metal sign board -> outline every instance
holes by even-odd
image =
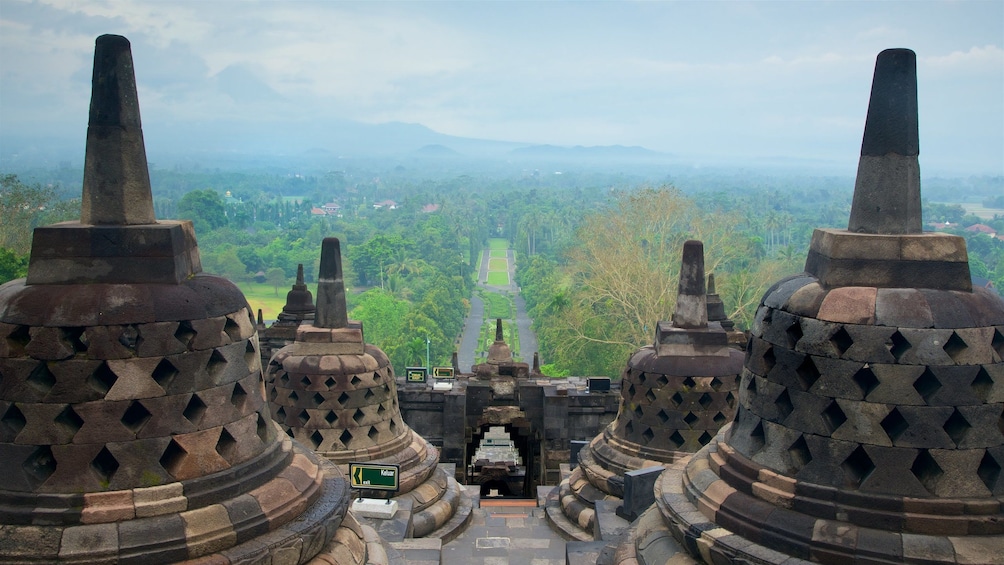
[[[349,463],[350,488],[399,491],[399,465],[361,463]]]
[[[423,367],[406,367],[406,378],[407,382],[412,382],[425,383],[427,379],[427,368]]]
[[[441,379],[454,379],[454,367],[433,367],[433,377]]]

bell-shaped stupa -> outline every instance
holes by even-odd
[[[273,417],[291,435],[346,470],[350,462],[395,464],[400,466],[398,499],[410,498],[414,538],[440,534],[442,529],[455,529],[461,525],[451,520],[462,506],[466,517],[472,504],[451,474],[440,468],[438,450],[404,423],[401,417],[394,372],[387,356],[378,348],[364,342],[362,324],[348,320],[339,239],[326,237],[322,246],[316,310],[313,321],[304,321],[297,328],[295,342],[279,350],[269,363],[266,379]],[[383,497],[382,493],[364,491],[364,495]]]
[[[595,503],[599,500],[621,500],[624,496],[624,474],[631,471],[668,464],[689,456],[711,441],[723,425],[732,420],[736,410],[739,375],[742,369],[743,353],[729,346],[727,334],[719,322],[709,322],[705,288],[703,243],[691,240],[684,243],[676,308],[671,322],[658,321],[655,343],[640,349],[631,356],[622,375],[621,402],[616,419],[579,452],[579,466],[558,486],[563,515],[586,532],[592,533],[596,516]]]
[[[1000,475],[1004,459],[1004,302],[996,293],[971,285],[965,240],[953,235],[921,232],[916,57],[909,49],[891,49],[878,54],[848,230],[816,229],[803,273],[777,282],[764,296],[757,313],[742,379],[739,408],[734,424],[686,464],[672,467],[656,484],[656,503],[666,526],[691,554],[713,563],[792,563],[792,559],[826,563],[1004,563],[1004,478]],[[651,536],[621,553],[649,552]]]
[[[303,264],[298,264],[296,280],[286,297],[286,301],[275,322],[260,333],[262,363],[266,365],[274,353],[283,347],[294,342],[296,337],[296,329],[302,322],[313,320],[316,309],[313,300],[313,296],[305,284]]]
[[[202,274],[192,222],[155,220],[129,41],[125,37],[105,35],[96,40],[81,219],[35,229],[28,277],[0,286],[0,474],[0,561],[22,563],[164,563],[200,559],[207,563],[308,562],[320,555],[359,563],[367,557],[361,529],[348,513],[349,485],[336,468],[287,438],[270,419],[265,399],[255,322],[243,294],[226,279]]]

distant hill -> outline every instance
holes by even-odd
[[[462,155],[462,154],[450,148],[440,144],[431,144],[422,147],[414,152],[414,155],[426,157],[457,157]]]
[[[654,151],[638,146],[623,146],[619,145],[605,146],[583,146],[579,145],[570,147],[551,145],[535,145],[513,149],[510,154],[517,157],[567,158],[572,159],[588,158],[651,159],[660,159],[672,157],[670,155]]]

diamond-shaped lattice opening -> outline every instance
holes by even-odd
[[[316,406],[320,406],[326,400],[323,395],[319,393],[315,393],[312,398],[314,403]]]
[[[688,412],[684,418],[684,422],[692,429],[694,424],[700,421],[700,418],[692,412]]]
[[[684,399],[680,393],[677,392],[669,399],[673,407],[678,407],[683,403]]]
[[[797,471],[802,469],[811,462],[812,458],[811,453],[805,440],[804,435],[800,435],[798,439],[789,446],[788,452]]]
[[[6,336],[6,340],[9,346],[12,351],[21,350],[30,342],[30,330],[29,326],[18,326],[15,330],[11,332]]]
[[[319,430],[315,430],[312,434],[310,434],[309,438],[311,442],[313,449],[317,450],[323,441],[325,439]]]
[[[333,425],[338,419],[338,415],[333,411],[328,411],[324,418],[328,424]]]
[[[55,423],[69,432],[73,434],[80,430],[84,423],[83,419],[75,412],[71,406],[67,405],[54,419]]]
[[[339,437],[339,441],[343,444],[342,445],[347,447],[353,438],[352,434],[347,430],[343,430]]]
[[[654,432],[650,428],[646,428],[642,433],[642,437],[645,443],[650,443],[655,436]]]
[[[325,379],[324,385],[329,389],[336,384],[336,383],[335,379],[329,376],[326,380]]]
[[[808,391],[820,376],[820,372],[810,357],[806,356],[795,372],[800,385],[804,391]]]
[[[222,373],[227,365],[227,361],[224,355],[219,350],[214,349],[210,357],[206,367],[206,371],[213,379],[217,379]]]
[[[772,322],[773,314],[774,310],[770,308],[767,308],[762,322],[763,326],[764,334]]]
[[[298,393],[294,390],[288,394],[288,398],[290,402],[294,403],[298,402],[299,398],[299,397]]]
[[[126,410],[120,420],[123,425],[134,433],[138,433],[151,417],[151,414],[141,402],[137,401],[133,401]]]
[[[216,452],[229,462],[232,463],[237,454],[237,440],[223,427],[219,438],[215,447]]]
[[[274,386],[270,386],[272,387],[269,387],[269,395],[268,397],[270,402],[275,402],[278,396],[278,392],[276,388]]]
[[[891,441],[895,444],[899,437],[907,430],[909,426],[907,421],[898,410],[895,406],[884,419],[879,423]]]
[[[986,402],[992,390],[994,382],[992,378],[983,366],[980,367],[971,384],[971,387],[975,396],[982,402]]]
[[[650,388],[649,390],[647,390],[645,394],[645,398],[651,403],[656,401],[656,396]]]
[[[643,372],[638,372],[636,379],[638,383],[643,384],[644,384],[647,378],[647,377],[646,373],[642,371]]]
[[[995,329],[991,344],[992,348],[996,351],[999,357],[1004,358],[1004,333],[999,329]]]
[[[720,391],[723,385],[722,381],[717,377],[713,377],[710,383],[711,388],[715,391]]]
[[[846,415],[834,399],[821,414],[821,417],[825,425],[831,434],[843,424],[847,419]]]
[[[634,422],[630,421],[625,425],[625,430],[628,435],[634,434],[633,433],[634,429],[633,423]]]
[[[865,398],[878,386],[879,381],[869,366],[866,364],[853,375],[852,379],[862,392],[862,397]]]
[[[188,454],[186,450],[174,440],[172,439],[163,453],[159,461],[160,465],[172,475],[176,475],[182,464],[184,459]]]
[[[699,443],[703,446],[708,444],[714,438],[708,431],[704,431],[698,439]]]
[[[103,447],[90,463],[91,469],[98,475],[99,479],[103,485],[107,485],[119,467],[119,463],[107,448]]]
[[[796,319],[785,331],[788,343],[788,348],[794,350],[798,342],[803,337],[803,332],[800,321]]]
[[[942,388],[942,384],[934,374],[930,368],[925,368],[924,372],[914,381],[913,386],[915,390],[919,393],[926,402]]]
[[[307,388],[311,385],[311,381],[309,377],[305,375],[300,379],[300,383],[303,388]]]
[[[23,462],[21,466],[31,483],[36,487],[44,483],[56,471],[56,462],[49,446],[43,445],[35,449],[27,459]]]
[[[662,424],[666,424],[669,419],[669,417],[664,410],[659,410],[658,414],[657,412],[657,417],[658,417]]]
[[[350,385],[355,387],[359,385],[362,381],[358,376],[354,375],[353,375],[349,382],[350,382]]]
[[[757,393],[756,377],[750,373],[748,377],[748,381],[746,386],[746,390],[753,394]]]
[[[636,392],[635,386],[632,382],[627,389],[628,394],[628,398],[632,398],[635,396]]]
[[[730,408],[735,406],[736,398],[736,397],[731,391],[726,394],[726,395],[725,399],[726,405],[730,407]]]
[[[664,375],[659,375],[655,382],[655,386],[658,388],[667,386],[669,382],[668,378]]]
[[[276,411],[276,420],[279,422],[285,422],[287,415],[284,407],[279,407]]]
[[[942,468],[930,454],[928,450],[922,449],[918,454],[910,470],[924,486],[929,491],[933,494],[936,490],[937,484],[943,474]]]
[[[357,408],[353,415],[353,419],[357,424],[361,424],[361,423],[365,418],[365,413],[361,409]]]
[[[258,352],[255,347],[253,342],[250,340],[248,340],[245,350],[245,362],[250,370],[255,368],[260,357]]]
[[[242,412],[246,404],[248,396],[243,386],[239,383],[235,383],[230,399],[230,403]]]
[[[778,413],[778,422],[783,422],[791,413],[794,407],[787,389],[783,389],[779,395],[775,398],[774,403]]]
[[[297,415],[297,419],[301,426],[305,426],[309,422],[310,416],[306,409],[302,409]]]
[[[857,487],[874,471],[875,466],[865,449],[859,445],[855,450],[851,452],[841,465],[847,481],[850,486]]]
[[[262,443],[266,443],[268,439],[268,423],[264,417],[259,413],[257,417],[256,428],[256,434],[259,438]]]
[[[755,454],[762,450],[765,444],[765,435],[762,420],[757,422],[756,426],[751,430],[750,434],[751,454]]]
[[[389,426],[390,430],[392,434],[396,434],[398,429],[398,420],[398,418],[391,419]]]
[[[339,396],[337,400],[339,404],[343,405],[350,400],[351,397],[345,392],[342,392],[340,396]]]
[[[369,388],[368,387],[365,391],[364,396],[364,400],[368,400],[375,396],[375,393]]]
[[[959,410],[955,409],[950,417],[946,421],[943,427],[945,431],[956,445],[957,447],[961,447],[961,444],[964,440],[966,435],[972,426]]]
[[[672,445],[677,449],[681,448],[685,442],[685,438],[680,434],[678,430],[674,430],[673,434],[671,434],[668,438]]]
[[[830,338],[829,340],[839,356],[843,356],[846,352],[853,344],[853,340],[850,335],[842,325]]]
[[[373,442],[377,441],[379,435],[379,431],[377,430],[376,426],[370,426],[367,435]]]
[[[765,376],[773,369],[776,364],[776,357],[773,350],[773,347],[768,347],[762,356],[763,361],[764,365],[764,374],[760,376]]]
[[[986,452],[978,467],[977,472],[979,477],[990,491],[994,494],[1001,469],[1000,465],[990,452]]]
[[[162,359],[157,365],[151,375],[151,376],[158,385],[166,391],[179,372],[175,366],[171,362],[166,359]]]
[[[698,402],[704,409],[708,409],[713,403],[713,399],[711,395],[707,393],[703,393],[699,398]]]
[[[174,333],[174,337],[183,344],[188,347],[196,335],[197,333],[188,321],[183,321],[179,323],[178,327]]]
[[[383,375],[380,371],[376,371],[372,374],[372,378],[375,383],[378,383],[382,381]]]
[[[102,362],[88,377],[86,381],[89,387],[95,391],[103,395],[107,393],[117,380],[117,375],[110,369],[106,363]]]
[[[295,435],[292,429],[291,428],[287,428],[285,431],[286,435],[291,438],[294,439],[295,439]]]
[[[197,394],[193,394],[189,402],[183,412],[183,415],[192,423],[198,426],[202,419],[206,411],[207,407],[205,404]]]
[[[224,331],[233,343],[241,339],[240,333],[240,326],[228,316],[225,323],[223,331]]]
[[[8,441],[13,442],[14,437],[23,429],[26,424],[26,419],[24,415],[15,404],[11,404],[0,420],[0,425],[4,426],[5,430],[5,435],[9,437]]]
[[[134,350],[140,342],[141,338],[135,325],[128,325],[123,330],[118,337],[118,342],[125,347]]]
[[[644,415],[644,411],[642,409],[640,405],[635,405],[633,411],[636,417],[640,418]]]
[[[279,379],[283,386],[288,386],[288,384],[290,380],[288,373],[285,372],[281,375],[280,375]]]
[[[895,331],[890,337],[886,345],[889,349],[890,353],[893,355],[897,362],[899,362],[901,357],[913,346],[899,331]]]
[[[382,405],[384,404],[379,404],[377,410],[378,415],[382,415],[388,410]]]
[[[56,378],[50,371],[46,362],[42,361],[32,370],[27,379],[27,383],[44,395],[49,392],[56,382]]]
[[[695,380],[691,377],[686,377],[682,383],[682,384],[685,388],[685,390],[688,390],[694,388],[697,384]]]
[[[86,353],[88,345],[84,334],[85,328],[81,327],[75,327],[73,328],[62,328],[63,338],[68,342],[69,342],[76,353]]]
[[[943,346],[944,351],[951,357],[953,361],[958,362],[958,357],[963,354],[968,347],[968,345],[955,331],[952,334]]]
[[[713,422],[718,426],[724,425],[727,421],[727,416],[721,412],[717,412],[713,418]]]

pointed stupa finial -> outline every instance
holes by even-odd
[[[263,316],[263,312],[261,308],[260,307],[257,311],[257,324],[258,326],[262,326],[264,325]]]
[[[676,309],[672,317],[672,324],[678,328],[706,328],[708,324],[707,314],[703,248],[703,242],[695,240],[689,240],[684,243],[681,264]]]
[[[303,264],[299,262],[297,269],[297,273],[294,288],[301,287],[305,288],[304,277],[304,273]]]
[[[713,273],[707,275],[707,294],[710,295],[716,294],[715,283],[715,277]]]
[[[86,145],[81,212],[81,224],[104,225],[139,225],[156,223],[147,161],[142,131],[137,91],[130,44],[125,37],[114,35],[102,35],[96,39],[92,83],[92,89]]]
[[[496,334],[495,341],[498,342],[504,341],[504,336],[503,332],[502,319],[497,317],[496,322]]]
[[[540,374],[539,352],[534,352],[532,364],[532,369],[531,374]]]
[[[922,232],[919,161],[919,141],[916,54],[910,49],[888,49],[880,53],[876,60],[848,228],[850,232],[877,234],[917,234]]]
[[[318,279],[317,302],[313,326],[324,328],[344,328],[348,326],[347,310],[339,240],[332,237],[323,239],[319,275]]]
[[[454,370],[455,374],[459,374],[460,373],[458,353],[457,351],[453,351],[451,358],[451,365]]]

